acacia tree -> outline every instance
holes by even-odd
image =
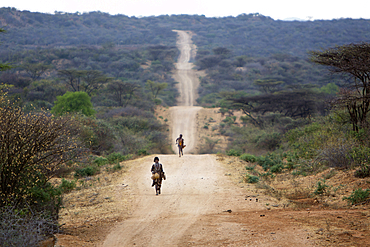
[[[105,83],[109,82],[112,78],[105,76],[102,72],[95,70],[84,70],[68,69],[63,70],[59,70],[58,73],[59,77],[75,92],[79,91],[83,91],[87,93],[91,96],[93,92],[101,88]]]
[[[22,67],[31,78],[32,80],[36,80],[40,78],[46,71],[52,67],[53,66],[46,65],[42,63],[37,63],[35,64],[29,63],[22,65]]]
[[[323,113],[325,111],[324,96],[320,93],[308,90],[299,90],[295,91],[286,91],[273,94],[268,94],[253,96],[243,96],[236,98],[232,98],[228,99],[232,102],[234,108],[242,110],[252,121],[257,126],[263,128],[264,126],[263,115],[269,112],[277,113],[283,116],[293,118],[308,118],[319,112]]]
[[[165,90],[163,89],[167,88],[168,84],[166,83],[152,82],[154,81],[148,80],[147,79],[146,86],[152,93],[154,97],[154,98],[158,98],[157,97],[160,91]]]
[[[112,92],[113,94],[114,99],[117,101],[119,106],[121,106],[126,107],[134,95],[135,92],[139,89],[139,85],[136,84],[136,82],[126,82],[118,80],[116,80],[108,84],[108,90]]]
[[[279,81],[272,79],[259,79],[254,81],[254,84],[260,88],[265,93],[273,93],[279,90],[278,88],[284,83],[283,81]]]
[[[310,60],[315,63],[328,66],[330,71],[333,73],[341,74],[349,77],[349,82],[347,90],[342,90],[337,99],[333,101],[333,105],[346,108],[349,114],[354,131],[358,132],[360,128],[369,128],[367,119],[370,108],[370,43],[361,43],[359,44],[351,44],[340,46],[322,51],[310,51]]]

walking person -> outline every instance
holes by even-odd
[[[151,169],[152,177],[153,180],[152,187],[155,186],[156,194],[156,195],[161,194],[161,189],[162,179],[166,180],[166,177],[164,173],[162,164],[160,162],[159,164],[159,159],[160,158],[156,157],[154,159],[154,164],[153,164]]]
[[[179,151],[179,156],[180,158],[182,154],[183,156],[183,148],[185,147],[184,140],[182,137],[182,134],[180,134],[180,136],[176,139],[176,143],[178,147]]]

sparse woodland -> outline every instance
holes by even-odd
[[[370,176],[370,115],[370,20],[345,19],[326,21],[289,22],[279,21],[257,14],[244,14],[236,17],[214,18],[187,15],[148,17],[139,18],[95,12],[81,14],[57,12],[53,15],[17,10],[13,8],[0,8],[0,81],[1,85],[0,106],[0,216],[0,246],[20,246],[27,243],[35,247],[39,241],[58,230],[58,211],[62,203],[62,195],[75,188],[77,179],[95,175],[104,166],[112,172],[121,168],[119,162],[150,153],[171,153],[167,138],[168,127],[156,118],[154,110],[158,104],[166,107],[175,105],[178,94],[172,74],[178,54],[175,29],[191,31],[197,54],[192,60],[196,69],[206,72],[200,79],[198,105],[205,107],[217,107],[224,116],[224,121],[211,130],[217,135],[228,137],[227,150],[217,148],[217,140],[207,139],[210,153],[222,152],[259,166],[260,170],[247,166],[245,182],[251,183],[271,179],[282,172],[303,177],[329,168],[353,170],[355,177],[365,178]],[[352,205],[369,199],[369,185],[358,188],[347,200]],[[48,181],[53,177],[62,177],[72,172],[76,180],[64,180],[58,185],[53,185]],[[243,111],[242,125],[236,125],[235,111]],[[324,194],[326,186],[324,181],[317,185],[317,194]],[[37,219],[39,229],[35,230],[32,219]],[[14,227],[10,230],[4,230],[9,221]],[[20,228],[29,230],[19,235]]]

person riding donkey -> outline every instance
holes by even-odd
[[[161,189],[162,179],[166,181],[166,177],[164,173],[162,164],[160,163],[159,162],[159,158],[157,157],[154,158],[154,163],[151,168],[152,176],[151,178],[153,179],[152,187],[155,186],[156,194],[156,195],[161,194]]]
[[[183,140],[182,135],[181,133],[180,136],[176,139],[176,143],[178,146],[179,152],[179,156],[180,158],[182,154],[183,156],[183,148],[187,147],[186,146],[184,142],[184,138]]]

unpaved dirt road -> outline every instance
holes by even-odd
[[[191,37],[186,31],[177,31],[179,39],[178,45],[181,53],[177,66],[178,72],[175,77],[179,82],[180,96],[177,107],[170,108],[172,125],[171,133],[173,144],[180,133],[184,135],[186,145],[185,156],[180,158],[176,155],[158,155],[167,175],[167,180],[163,182],[161,195],[156,196],[154,190],[151,186],[150,172],[153,156],[142,159],[142,163],[133,166],[124,182],[130,186],[134,200],[131,214],[126,220],[117,224],[104,241],[103,246],[115,247],[140,246],[144,247],[157,246],[296,246],[309,246],[313,245],[304,230],[279,220],[269,222],[269,218],[262,213],[265,208],[261,200],[268,200],[264,198],[257,202],[255,198],[246,198],[245,190],[239,187],[225,175],[228,171],[224,167],[217,159],[215,155],[191,155],[196,145],[195,116],[200,107],[194,107],[196,94],[196,77],[189,62],[191,49]],[[272,228],[259,229],[271,223]],[[242,224],[237,217],[245,217]]]
[[[178,34],[178,38],[177,45],[180,51],[180,55],[176,64],[176,72],[174,75],[175,80],[179,82],[178,87],[179,94],[177,106],[170,109],[171,113],[172,126],[171,127],[171,139],[174,143],[179,134],[183,134],[185,141],[186,147],[184,151],[187,153],[193,153],[197,143],[196,130],[196,114],[202,107],[194,107],[197,94],[197,88],[199,85],[199,81],[194,70],[192,70],[193,65],[189,61],[191,57],[192,46],[191,37],[188,32],[175,30]],[[176,147],[174,149],[177,153]]]

